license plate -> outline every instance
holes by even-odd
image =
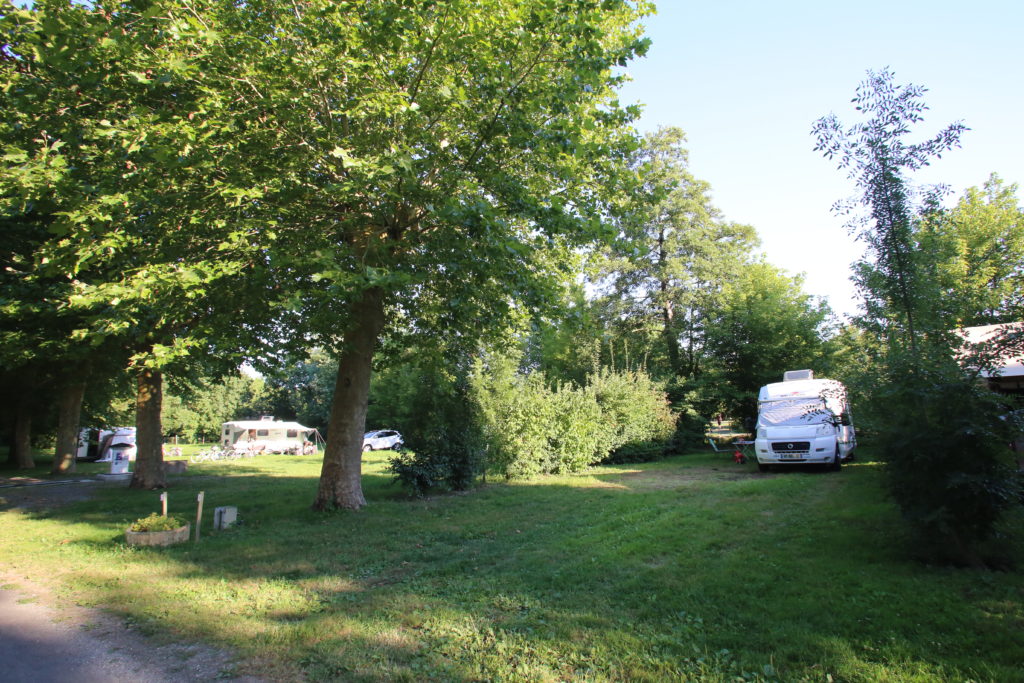
[[[791,459],[796,460],[802,459],[803,454],[793,453],[782,453],[777,455],[782,459],[787,460]]]

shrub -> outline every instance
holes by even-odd
[[[545,399],[548,404],[547,445],[550,455],[547,461],[545,471],[553,473],[568,473],[581,471],[605,458],[615,445],[615,426],[603,410],[593,387],[578,388],[571,384],[565,384],[548,393]]]
[[[516,358],[498,356],[477,362],[471,377],[471,393],[482,440],[487,450],[488,467],[497,474],[510,478],[527,477],[539,474],[577,472],[609,458],[618,449],[634,445],[629,457],[648,459],[665,454],[663,444],[672,436],[675,421],[662,390],[644,373],[602,371],[592,374],[584,387],[578,387],[570,383],[549,387],[542,372],[521,373]]]
[[[508,356],[496,355],[489,357],[486,365],[479,358],[475,363],[470,379],[470,390],[475,416],[487,453],[487,468],[506,477],[528,477],[544,471],[548,464],[547,437],[548,404],[543,380],[539,376],[529,377],[518,373],[516,360]]]
[[[418,496],[423,496],[433,489],[448,490],[464,490],[472,486],[482,470],[483,461],[479,435],[474,423],[465,380],[457,378],[451,368],[443,368],[436,364],[427,364],[418,368],[407,366],[403,371],[406,402],[412,409],[399,423],[407,443],[413,450],[390,459],[388,468],[399,482]]]
[[[131,524],[130,530],[134,532],[145,532],[168,531],[179,529],[186,524],[173,516],[165,517],[154,512],[148,516],[137,520]]]
[[[469,440],[467,430],[459,430],[450,434],[442,429],[432,437],[422,442],[416,452],[406,451],[390,459],[388,468],[401,484],[419,496],[424,496],[432,490],[465,490],[472,486],[481,470],[482,459],[479,446]]]
[[[676,417],[670,409],[665,392],[645,373],[637,371],[613,372],[605,368],[587,378],[604,420],[613,431],[610,454],[606,459],[613,462],[633,462],[656,459],[664,455],[667,443],[672,436],[676,425]]]
[[[980,385],[968,379],[956,364],[933,359],[927,363],[894,354],[888,361],[889,378],[878,391],[878,438],[887,467],[892,495],[915,532],[918,552],[935,559],[975,565],[984,563],[978,547],[991,538],[1004,511],[1019,499],[1019,483],[1010,466],[1011,453],[1008,447],[1014,427],[996,396]]]

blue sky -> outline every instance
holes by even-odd
[[[855,293],[849,281],[849,264],[864,251],[830,209],[835,201],[855,193],[845,174],[813,150],[810,128],[817,118],[834,111],[845,124],[858,120],[849,101],[869,69],[891,68],[898,83],[913,83],[930,88],[925,98],[931,109],[913,137],[924,139],[956,119],[972,128],[962,137],[962,144],[914,178],[923,183],[944,182],[953,189],[952,202],[968,187],[982,184],[993,171],[1009,182],[1024,183],[1024,3],[1002,0],[974,5],[944,0],[861,0],[856,3],[730,0],[696,3],[679,0],[660,0],[658,14],[644,21],[653,44],[648,56],[629,65],[633,81],[623,89],[623,101],[645,104],[639,128],[645,132],[666,124],[686,130],[692,173],[712,183],[714,202],[729,220],[752,224],[758,231],[768,261],[793,273],[806,273],[805,291],[828,298],[837,313],[850,313],[856,309]]]

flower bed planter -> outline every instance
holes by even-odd
[[[126,540],[129,545],[152,546],[167,546],[184,542],[188,540],[190,536],[190,524],[186,524],[176,529],[165,531],[138,531],[126,530]]]

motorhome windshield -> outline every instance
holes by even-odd
[[[823,423],[827,421],[832,417],[832,413],[826,408],[824,400],[820,398],[794,398],[761,402],[758,422],[760,426],[800,426]]]

